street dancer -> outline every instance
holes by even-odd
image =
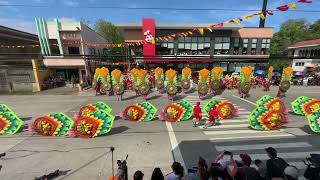
[[[193,110],[194,115],[194,119],[195,118],[193,122],[193,126],[196,127],[202,119],[202,110],[200,106],[200,102],[197,102],[196,105]]]

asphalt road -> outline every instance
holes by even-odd
[[[238,154],[247,152],[254,158],[266,159],[264,148],[268,146],[276,147],[286,160],[302,169],[301,160],[311,152],[320,152],[320,142],[315,139],[319,137],[310,131],[305,117],[288,114],[292,121],[280,131],[269,133],[259,133],[249,129],[246,121],[248,115],[254,108],[254,102],[266,93],[258,89],[253,89],[249,98],[245,101],[237,97],[236,91],[227,91],[215,98],[228,100],[235,104],[240,111],[240,115],[228,122],[222,122],[222,125],[205,130],[200,127],[192,127],[192,122],[167,123],[159,121],[135,123],[117,119],[111,132],[105,136],[89,139],[62,137],[45,137],[29,132],[21,132],[11,136],[0,136],[0,152],[7,152],[7,156],[0,161],[3,166],[1,173],[1,179],[8,180],[14,179],[21,180],[28,179],[55,171],[57,169],[68,171],[65,175],[57,179],[106,179],[111,173],[111,154],[109,150],[111,146],[115,147],[114,160],[124,158],[129,153],[128,165],[130,177],[137,170],[142,170],[147,180],[150,176],[154,167],[160,167],[164,173],[170,172],[170,165],[175,160],[182,162],[187,168],[196,165],[199,155],[211,161],[216,154],[223,150],[231,150],[237,159]],[[48,113],[63,112],[72,117],[79,109],[83,105],[101,100],[113,107],[113,114],[116,115],[124,109],[127,105],[143,101],[141,97],[135,97],[132,92],[125,94],[123,101],[118,102],[115,97],[99,96],[93,96],[93,91],[86,91],[78,94],[64,95],[49,95],[51,94],[28,96],[0,96],[0,102],[6,103],[28,124],[37,117]],[[297,97],[303,95],[315,98],[320,98],[320,87],[292,87],[284,100],[287,105]],[[170,103],[165,96],[155,92],[150,95],[150,102],[160,110]],[[193,103],[198,102],[197,92],[185,95],[180,95],[177,100],[185,99]],[[275,86],[268,94],[275,95],[277,90]],[[202,101],[203,106],[206,101]]]

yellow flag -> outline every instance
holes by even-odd
[[[213,32],[213,31],[210,27],[206,28],[211,32]]]
[[[230,22],[230,20],[227,21],[222,24],[229,24]]]
[[[264,16],[263,12],[259,12],[261,13],[258,13],[261,19],[265,19],[265,14]]]
[[[290,3],[290,8],[294,10],[298,9],[296,8],[296,4],[293,2]]]
[[[244,17],[248,20],[251,20],[253,17],[253,15],[248,15]]]
[[[199,33],[202,35],[204,34],[204,28],[198,28]]]
[[[236,19],[232,19],[234,20],[232,21],[238,25],[242,24],[241,23],[238,18],[234,18]]]
[[[189,33],[190,35],[194,34],[190,31],[186,32]]]

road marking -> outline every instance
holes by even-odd
[[[222,124],[220,125],[207,127],[207,129],[217,129],[230,128],[234,128],[245,127],[249,127],[249,124],[247,123],[243,123],[245,124],[225,124],[227,125]],[[202,129],[204,128],[202,126],[198,126]]]
[[[172,126],[170,122],[166,122],[166,125],[170,140],[172,148],[173,156],[174,161],[180,162],[182,166],[186,168],[186,167],[182,154],[180,150],[179,145],[174,132]]]
[[[248,129],[243,129],[241,130],[227,130],[211,131],[205,131],[203,132],[207,135],[231,135],[236,134],[234,135],[238,134],[269,134],[283,132],[281,131],[259,131]],[[259,137],[261,136],[257,136],[255,137]],[[234,137],[230,137],[230,139],[232,138]],[[234,138],[238,138],[240,137],[236,137]],[[253,135],[249,135],[251,136]]]
[[[250,101],[246,99],[240,98],[239,96],[233,95],[232,96],[246,102],[252,105],[256,106],[256,103]]]
[[[240,145],[222,146],[217,145],[214,147],[218,150],[216,151],[230,151],[245,150],[249,150],[264,149],[268,147],[272,147],[277,149],[280,148],[298,148],[311,147],[313,146],[306,142],[298,142],[296,143],[282,143],[266,144],[262,144],[244,145]]]
[[[274,135],[258,136],[247,136],[243,137],[245,136],[237,137],[224,137],[210,138],[210,141],[215,142],[224,142],[226,140],[233,140],[235,141],[243,139],[262,139],[266,138],[279,137],[295,137],[295,135],[289,134],[277,134],[279,135]]]

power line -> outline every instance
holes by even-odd
[[[236,12],[236,11],[240,12],[244,12],[261,11],[261,9],[243,9],[223,8],[180,8],[160,7],[132,7],[112,6],[64,6],[65,8],[82,9],[114,9],[133,10],[166,10],[185,11],[231,11]],[[15,7],[34,8],[53,8],[57,6],[43,5],[38,5],[18,4],[2,4],[0,7]],[[300,12],[315,13],[319,13],[320,11],[320,10],[301,10],[297,9],[299,10],[294,10],[294,12]],[[277,9],[272,9],[272,11],[280,11]]]

